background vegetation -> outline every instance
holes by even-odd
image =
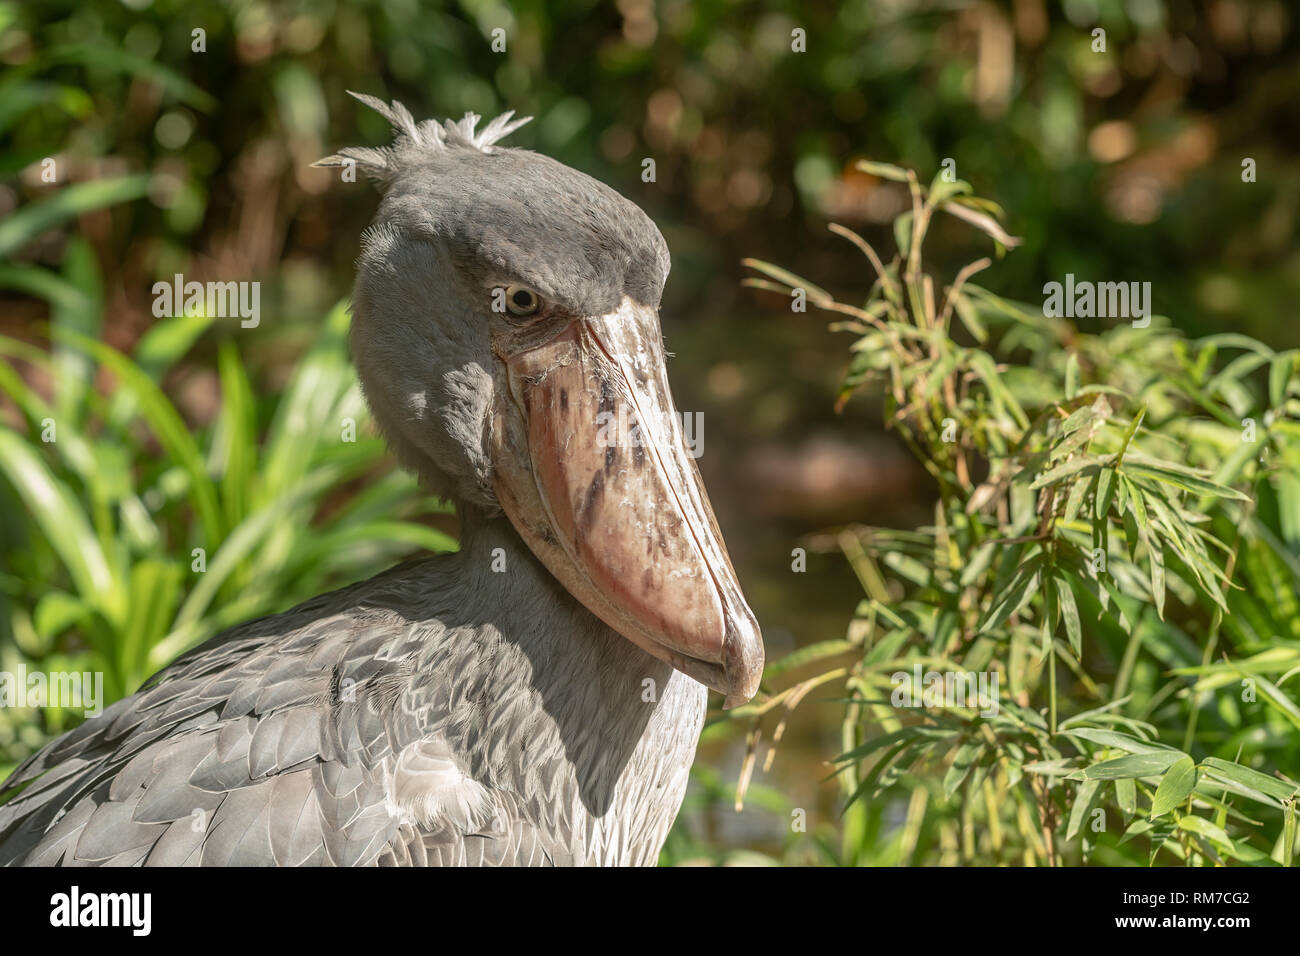
[[[1292,864],[1299,783],[1273,772],[1298,765],[1300,707],[1280,686],[1299,674],[1300,512],[1300,350],[1278,352],[1235,332],[1188,343],[1159,315],[1092,336],[972,282],[991,260],[972,262],[940,294],[921,262],[925,234],[938,213],[957,215],[988,233],[1001,251],[1014,241],[997,225],[998,208],[941,173],[927,190],[910,170],[864,162],[864,169],[907,186],[914,204],[894,222],[900,253],[887,265],[861,236],[834,224],[876,268],[877,279],[863,307],[838,302],[816,286],[769,263],[750,260],[753,286],[809,296],[818,307],[847,317],[835,325],[857,336],[840,398],[874,386],[883,392],[887,417],[940,487],[932,522],[912,530],[853,526],[839,536],[866,593],[845,639],[802,648],[769,669],[781,675],[835,658],[848,658],[730,716],[751,722],[751,750],[770,714],[790,712],[812,689],[844,684],[846,698],[838,772],[849,816],[835,860],[848,863],[1155,862],[1162,852],[1189,864]],[[999,686],[931,687],[929,674],[996,674]],[[889,830],[887,813],[906,797],[903,826]],[[1252,373],[1267,368],[1267,389],[1251,389]]]
[[[390,466],[367,426],[342,345],[351,260],[374,198],[307,164],[343,144],[385,142],[383,122],[345,97],[346,88],[404,100],[418,116],[511,108],[538,118],[513,138],[604,179],[643,205],[663,228],[675,257],[663,314],[679,406],[706,412],[705,476],[769,645],[771,699],[711,728],[667,860],[844,862],[1283,862],[1296,761],[1297,540],[1292,349],[1297,346],[1297,34],[1289,6],[1277,2],[737,3],[182,3],[54,2],[0,5],[0,391],[0,667],[102,668],[115,695],[212,630],[368,575],[418,548],[451,546],[451,520]],[[937,310],[907,297],[912,188],[861,158],[899,163],[929,182],[944,161],[1007,211],[1004,227],[1023,241],[945,310],[944,291],[990,241],[942,214],[924,236]],[[1002,722],[943,712],[903,715],[878,703],[899,660],[1005,668]],[[1101,281],[1151,281],[1160,319],[1140,332],[1105,320],[1044,321],[1040,288],[1070,273]],[[262,281],[262,326],[198,317],[159,323],[150,312],[152,284],[179,271],[188,278]],[[744,256],[791,271],[747,273],[819,290],[814,302],[862,310],[835,333],[773,292],[741,288]],[[65,727],[70,714],[0,710],[0,772]],[[825,228],[833,219],[883,253],[904,238],[897,303],[860,250]],[[1097,546],[1107,552],[1109,580],[1077,564]],[[341,444],[334,422],[355,416],[360,441]],[[807,573],[791,572],[792,548],[809,549]],[[1257,445],[1240,441],[1244,417],[1258,419]],[[959,442],[934,434],[946,417],[958,421]],[[791,52],[792,29],[806,30],[807,53]],[[191,572],[194,548],[204,548],[208,573]],[[507,30],[506,53],[490,49],[495,27]],[[1244,157],[1256,160],[1257,182],[1241,181]],[[58,441],[41,441],[44,419],[57,421]],[[1241,701],[1242,677],[1255,680],[1256,701]],[[641,181],[644,157],[656,159],[656,181]]]

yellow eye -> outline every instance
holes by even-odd
[[[505,295],[506,307],[511,314],[517,316],[528,316],[536,314],[541,308],[543,300],[533,291],[523,286],[511,285],[506,288]]]

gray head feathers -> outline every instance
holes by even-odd
[[[353,358],[375,419],[400,461],[437,493],[492,515],[497,509],[489,444],[494,403],[509,396],[491,336],[499,317],[492,307],[494,290],[518,283],[536,292],[557,316],[607,316],[626,299],[657,308],[670,263],[667,244],[641,208],[606,185],[543,154],[495,144],[523,122],[506,114],[479,130],[474,114],[459,122],[417,122],[403,105],[357,96],[393,124],[396,141],[382,149],[350,148],[322,162],[331,165],[354,163],[379,182],[383,196],[357,262],[351,337]]]
[[[388,120],[397,135],[391,146],[379,148],[353,147],[346,148],[313,164],[318,167],[338,167],[353,163],[378,182],[386,184],[405,166],[413,165],[430,154],[445,153],[454,148],[474,149],[485,154],[492,154],[493,145],[530,121],[532,117],[513,119],[514,111],[507,111],[489,122],[482,130],[476,129],[481,117],[470,111],[459,121],[447,120],[440,122],[430,119],[417,123],[409,110],[397,100],[388,105],[374,96],[348,91],[350,95],[371,108]]]

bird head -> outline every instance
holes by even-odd
[[[652,655],[725,695],[728,707],[749,700],[759,687],[764,655],[759,627],[743,596],[694,460],[688,452],[667,380],[658,305],[671,262],[663,236],[640,208],[605,185],[548,157],[496,143],[526,121],[505,113],[480,130],[474,113],[457,122],[416,121],[402,105],[352,94],[390,120],[397,137],[389,147],[346,149],[316,165],[353,165],[378,183],[383,196],[375,221],[364,234],[353,301],[352,352],[372,412],[398,459],[436,492],[491,515],[503,511],[533,553],[573,596],[611,627]]]

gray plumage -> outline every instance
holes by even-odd
[[[278,615],[240,626],[184,657],[144,689],[51,744],[21,767],[6,786],[28,786],[0,808],[0,863],[45,865],[405,865],[653,864],[683,795],[705,709],[704,687],[648,656],[571,600],[499,519],[470,530],[461,553],[411,563]],[[513,571],[483,579],[498,547]]]
[[[358,263],[352,346],[366,395],[391,448],[431,488],[456,500],[463,520],[462,551],[409,564],[220,635],[161,672],[138,692],[56,740],[19,767],[0,790],[0,864],[54,865],[412,865],[653,864],[680,804],[705,711],[706,688],[611,630],[559,585],[502,515],[492,481],[493,404],[507,387],[486,326],[498,319],[479,307],[493,287],[521,281],[577,315],[604,315],[625,298],[656,307],[669,264],[664,240],[641,210],[610,189],[544,156],[493,145],[522,122],[503,115],[478,133],[475,116],[454,124],[416,123],[405,108],[359,97],[385,114],[399,135],[389,148],[347,150],[323,164],[355,162],[381,184],[385,196]]]

